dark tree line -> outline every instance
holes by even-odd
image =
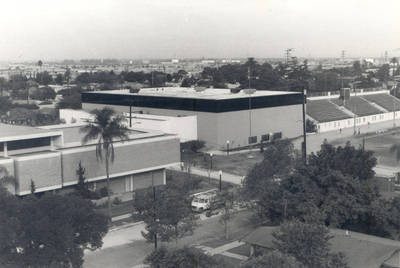
[[[356,148],[350,145],[335,147],[327,143],[322,144],[320,151],[311,154],[308,158],[308,165],[304,166],[290,143],[278,142],[266,148],[263,162],[255,166],[244,180],[244,194],[249,199],[256,200],[257,215],[266,221],[277,223],[291,219],[297,219],[319,223],[332,227],[346,229],[386,237],[393,237],[397,235],[392,231],[400,229],[400,210],[398,206],[399,198],[388,200],[381,198],[373,179],[374,175],[373,167],[377,164],[372,151],[367,151],[362,148]]]

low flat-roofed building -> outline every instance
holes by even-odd
[[[136,93],[132,93],[127,90],[120,90],[82,93],[83,109],[88,110],[109,106],[119,112],[127,113],[131,110],[145,114],[171,116],[180,116],[197,115],[197,132],[198,139],[206,141],[208,146],[224,149],[228,143],[231,148],[241,147],[263,141],[268,142],[273,138],[293,138],[302,135],[302,110],[303,94],[298,92],[241,90],[235,93],[228,89],[203,88],[165,87],[163,88],[144,88]]]
[[[62,189],[77,184],[78,179],[76,173],[80,161],[86,171],[85,175],[87,180],[95,188],[104,187],[106,178],[105,165],[96,158],[96,140],[89,141],[86,145],[81,143],[84,134],[79,131],[80,126],[67,127],[60,125],[39,128],[0,124],[0,165],[4,166],[12,176],[16,178],[17,184],[11,188],[18,195],[30,194],[31,181],[35,183],[36,192]],[[122,142],[118,140],[114,142],[115,160],[110,166],[110,187],[112,192],[117,193],[128,192],[137,189],[165,183],[165,168],[180,162],[179,141],[177,135],[168,135],[158,131],[152,131],[137,129],[130,129],[128,140]]]

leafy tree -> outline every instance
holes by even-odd
[[[181,87],[191,87],[195,85],[196,85],[197,81],[196,78],[192,77],[189,77],[185,78],[182,80]]]
[[[389,64],[383,64],[378,70],[376,74],[376,76],[379,80],[383,82],[387,82],[390,77],[390,68]]]
[[[275,244],[275,248],[284,254],[294,257],[306,267],[347,267],[343,253],[333,254],[329,253],[329,238],[330,240],[329,231],[325,226],[316,224],[304,223],[297,220],[289,222],[285,222],[280,226],[279,231],[275,232],[273,235],[275,239],[274,244]]]
[[[149,265],[153,268],[185,268],[189,267],[204,268],[213,268],[222,267],[222,264],[217,261],[212,257],[204,253],[199,249],[191,247],[186,247],[172,250],[162,247],[152,252],[145,260],[145,264]]]
[[[88,188],[86,179],[85,174],[86,171],[84,167],[82,165],[80,160],[76,172],[76,174],[78,178],[78,182],[76,186],[77,191],[81,197],[86,198],[90,198],[90,192]]]
[[[232,220],[235,214],[234,209],[234,196],[232,192],[226,191],[221,191],[223,192],[219,192],[214,200],[214,203],[211,204],[211,209],[213,209],[213,207],[219,207],[222,209],[222,213],[219,219],[219,221],[224,227],[224,229],[225,239],[229,239],[228,225],[230,220]]]
[[[307,119],[306,122],[306,132],[308,133],[312,133],[317,131],[317,127],[315,123],[311,120]]]
[[[32,92],[30,93],[30,97],[33,99],[44,101],[45,100],[51,99],[55,99],[56,95],[56,94],[55,90],[52,87],[46,86],[45,87],[37,88]]]
[[[94,250],[102,247],[102,239],[108,230],[107,219],[104,215],[97,214],[93,204],[76,196],[65,196],[50,194],[46,194],[39,199],[32,195],[24,199],[18,199],[1,189],[0,190],[0,265],[8,265],[16,267],[82,267],[83,261],[83,253],[85,249]]]
[[[390,63],[391,63],[393,67],[392,70],[392,76],[394,77],[396,73],[398,66],[398,59],[395,57],[394,57],[390,59]]]
[[[0,77],[0,98],[4,97],[3,96],[4,89],[6,88],[7,84],[7,82],[5,78],[4,77]],[[0,106],[1,108],[1,104]]]
[[[291,172],[296,161],[296,154],[294,150],[293,144],[286,140],[279,140],[268,145],[264,150],[264,157],[262,162],[255,165],[249,172],[243,181],[244,190],[243,192],[247,199],[252,200],[259,198],[268,192],[267,189],[276,185],[275,181],[281,177],[285,176],[290,172]]]
[[[77,93],[77,94],[66,95],[62,97],[58,103],[57,101],[56,107],[59,109],[81,109],[82,107],[82,105],[81,94]]]
[[[114,162],[114,140],[119,139],[117,140],[123,141],[128,139],[128,128],[123,124],[124,118],[116,114],[114,110],[107,107],[100,110],[96,109],[89,112],[94,116],[94,120],[81,128],[80,131],[86,134],[81,141],[85,144],[92,140],[97,140],[96,149],[96,156],[99,161],[103,161],[103,152],[104,154],[104,158],[107,182],[108,202],[108,216],[111,217],[110,187],[109,164]]]
[[[191,202],[188,193],[182,185],[172,183],[165,186],[159,186],[154,188],[150,187],[146,189],[138,190],[135,196],[134,208],[142,217],[146,225],[146,232],[142,233],[146,240],[154,242],[157,236],[163,241],[170,241],[173,239],[177,242],[178,239],[188,234],[192,234],[195,226],[195,218],[191,209]]]
[[[35,74],[37,75],[36,76],[36,82],[43,85],[47,85],[53,82],[53,77],[46,71]]]
[[[303,264],[297,261],[295,257],[288,255],[284,254],[277,250],[274,250],[262,255],[257,257],[251,258],[243,263],[241,267],[244,268],[303,268],[304,266]]]
[[[0,188],[5,188],[6,190],[10,190],[10,188],[13,188],[11,192],[13,193],[15,192],[15,188],[18,186],[18,182],[16,178],[13,176],[9,174],[9,172],[5,166],[0,165]]]
[[[70,68],[66,68],[66,70],[64,74],[65,82],[66,80],[68,87],[70,82],[71,76],[71,72]]]
[[[318,152],[309,156],[308,165],[304,166],[296,157],[290,157],[290,151],[278,150],[272,146],[266,149],[264,160],[250,171],[244,182],[244,193],[248,200],[256,200],[256,206],[259,218],[275,223],[278,223],[286,219],[298,218],[306,222],[312,222],[323,223],[329,226],[384,236],[389,235],[384,224],[378,218],[376,202],[379,198],[379,194],[372,180],[374,175],[373,168],[376,162],[371,152],[361,149],[356,149],[348,143],[343,147],[334,147],[330,144],[324,143]]]
[[[353,70],[355,75],[360,76],[362,74],[363,70],[362,66],[360,62],[361,61],[356,60],[358,61],[354,61],[353,64]]]
[[[5,113],[9,111],[13,106],[12,101],[7,97],[0,97],[0,114],[3,113]]]
[[[56,84],[61,85],[63,84],[64,79],[63,75],[59,73],[59,75],[58,73],[54,81]]]

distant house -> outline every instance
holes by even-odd
[[[394,240],[373,236],[355,232],[348,232],[347,235],[345,230],[335,229],[330,229],[330,233],[333,237],[330,241],[332,252],[343,252],[346,256],[347,264],[352,268],[400,268],[400,242]],[[273,226],[267,226],[263,227],[260,227],[242,239],[242,241],[252,246],[250,254],[253,255],[261,251],[274,250],[274,242],[273,232],[277,231],[279,227]]]

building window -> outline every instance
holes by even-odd
[[[257,143],[257,136],[252,136],[248,138],[248,143],[250,144]]]
[[[3,152],[4,150],[4,143],[2,142],[0,142],[0,152]]]
[[[282,137],[282,132],[277,132],[273,133],[273,140],[281,139]]]
[[[37,147],[50,146],[50,137],[45,137],[43,138],[39,138],[23,140],[12,141],[8,142],[8,150],[16,150],[33,148]]]
[[[270,134],[266,134],[261,136],[261,141],[269,141],[270,137]]]

